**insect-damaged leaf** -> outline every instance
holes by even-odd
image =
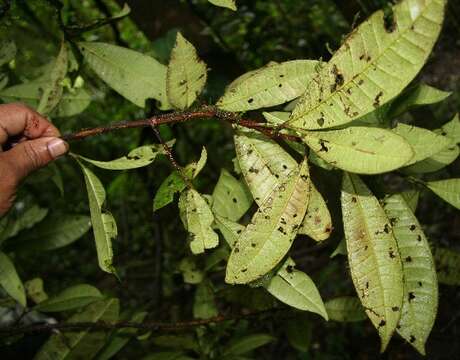
[[[442,199],[458,209],[460,209],[460,178],[455,178],[457,179],[452,179],[436,181],[427,182],[426,185],[427,187]]]
[[[298,168],[298,164],[282,147],[272,140],[260,134],[250,131],[244,130],[237,133],[234,138],[237,157],[242,173],[257,204],[261,206],[270,195],[275,187],[282,183],[292,171]],[[317,241],[327,239],[330,235],[332,227],[330,214],[326,204],[322,196],[311,181],[311,194],[306,215],[298,232],[307,235]]]
[[[396,331],[423,355],[425,354],[424,346],[435,320],[437,310],[438,296],[437,278],[433,259],[428,242],[417,219],[402,196],[397,194],[386,198],[384,202],[384,209],[393,226],[393,233],[396,239],[402,261],[404,281],[404,296],[400,320]]]
[[[237,221],[243,216],[250,207],[253,201],[251,193],[246,185],[232,176],[229,172],[222,168],[220,176],[212,195],[213,201],[212,209],[215,214],[222,216],[230,220]]]
[[[99,264],[100,268],[105,272],[116,274],[115,268],[112,266],[113,258],[112,241],[117,235],[117,226],[115,220],[111,214],[103,209],[106,197],[105,189],[100,181],[91,170],[84,166],[81,162],[77,160],[78,163],[81,167],[84,175],[88,196],[92,224]]]
[[[343,185],[341,198],[344,230],[347,246],[348,259],[352,278],[355,288],[368,316],[378,331],[382,342],[380,351],[384,351],[400,319],[403,297],[403,279],[401,259],[398,250],[397,244],[392,232],[391,225],[384,211],[377,200],[358,176],[344,173]]]
[[[145,99],[154,98],[167,105],[166,88],[166,67],[154,59],[141,53],[125,48],[105,43],[95,42],[79,42],[78,45],[83,56],[90,66],[97,74],[105,82],[124,97],[140,107],[145,107]]]
[[[450,139],[429,130],[401,123],[399,123],[392,131],[405,139],[410,145],[414,151],[414,156],[405,165],[410,165],[425,159],[438,153],[447,147],[452,146]]]
[[[272,270],[282,259],[286,254],[291,246],[307,209],[311,190],[308,167],[306,160],[304,160],[299,170],[295,169],[282,183],[275,187],[273,191],[262,204],[248,225],[240,236],[238,243],[232,250],[226,270],[226,282],[231,284],[246,283],[256,280]]]
[[[25,290],[23,284],[16,271],[14,265],[6,254],[0,251],[0,286],[4,289],[7,294],[20,303],[24,308],[26,305],[26,297]]]
[[[197,254],[203,253],[207,249],[215,248],[218,244],[218,236],[214,231],[211,226],[214,220],[214,217],[210,208],[205,199],[194,189],[188,189],[182,193],[179,199],[179,207],[181,220],[189,234],[190,246],[192,253]]]
[[[329,316],[330,320],[341,322],[354,322],[361,321],[366,319],[366,315],[359,299],[355,297],[347,296],[339,297],[330,300],[325,303],[325,307]]]
[[[315,129],[328,128],[349,122],[370,112],[389,101],[409,84],[424,64],[440,32],[446,0],[403,0],[393,7],[393,17],[385,23],[383,11],[378,11],[351,33],[329,62],[325,64],[309,84],[302,98],[292,113],[288,126],[305,129]]]
[[[242,75],[231,83],[227,88],[224,95],[218,101],[217,106],[221,109],[229,111],[244,111],[251,110],[278,105],[289,101],[301,95],[306,90],[306,86],[311,79],[318,62],[309,60],[296,60],[280,63],[271,63],[261,68]]]
[[[191,106],[197,97],[201,92],[206,82],[207,76],[207,72],[206,65],[203,61],[199,59],[196,51],[193,45],[184,38],[178,31],[175,45],[171,52],[171,56],[167,71],[167,93],[169,102],[176,108],[183,110]]]
[[[385,129],[365,127],[350,127],[340,130],[322,131],[303,133],[303,140],[317,155],[330,164],[336,167],[350,172],[364,174],[375,174],[387,172],[403,166],[413,157],[413,151],[410,145],[400,136],[390,131]]]
[[[236,4],[236,0],[208,0],[208,2],[216,6],[227,8],[232,10],[235,11],[237,10]]]
[[[104,331],[97,331],[86,329],[84,330],[53,334],[36,355],[33,360],[46,360],[51,359],[55,360],[68,359],[77,359],[92,358],[103,346],[107,337]],[[69,318],[68,323],[87,322],[113,322],[118,319],[119,307],[119,299],[113,299],[102,300],[94,303],[85,308],[83,312],[76,314]]]

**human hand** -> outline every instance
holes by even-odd
[[[60,134],[58,130],[49,122],[38,113],[24,105],[20,104],[6,104],[0,106],[0,217],[4,215],[11,207],[14,201],[18,185],[24,178],[32,172],[46,165],[68,151],[68,144],[59,138]]]

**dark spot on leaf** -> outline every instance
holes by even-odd
[[[281,88],[282,86],[282,84],[279,84],[278,87]]]
[[[286,265],[286,270],[288,273],[292,273],[293,271],[293,266],[292,265],[288,265],[287,267]]]
[[[381,90],[376,96],[374,100],[373,106],[376,108],[380,106],[380,100],[383,95],[383,93]]]
[[[299,215],[295,214],[294,213],[293,218],[295,218]]]
[[[235,253],[239,253],[239,248],[237,247],[235,247],[234,250]]]
[[[247,170],[251,173],[255,173],[255,174],[259,173],[259,170],[252,167]]]
[[[334,63],[332,70],[332,74],[333,74],[335,78],[334,83],[335,84],[331,85],[331,92],[334,92],[340,87],[344,84],[344,78],[342,74],[340,72],[337,66]]]
[[[237,234],[239,234],[243,231],[240,229],[238,231],[237,229]]]
[[[390,258],[395,258],[396,257],[394,253],[394,250],[390,249],[389,254]]]
[[[414,298],[415,300],[415,294],[413,292],[409,292],[409,297],[408,298],[409,302],[413,300]]]
[[[389,221],[390,219],[390,223],[393,227],[394,226],[397,220],[396,218],[390,218]]]
[[[255,248],[256,246],[256,244],[255,243],[251,243],[251,247]]]
[[[378,325],[380,327],[382,327],[386,325],[386,321],[382,319]]]
[[[357,201],[356,197],[352,197],[351,201],[354,203],[358,202]]]
[[[234,198],[231,200],[235,203],[237,203],[237,199],[235,198]]]
[[[358,83],[358,85],[363,85],[364,84],[364,80],[362,79],[360,79]]]
[[[393,308],[392,306],[392,311],[396,312],[399,311],[399,307],[398,306],[394,306]]]
[[[243,273],[247,271],[249,269],[245,268],[240,271]]]
[[[385,224],[383,231],[388,234],[390,231],[390,226],[389,224]]]
[[[407,256],[405,259],[406,262],[412,262],[412,260],[411,256]]]
[[[410,335],[410,337],[409,342],[412,343],[416,341],[416,337],[414,335]]]
[[[268,220],[269,218],[270,220],[270,216],[269,215],[265,215],[264,218]]]
[[[368,289],[369,289],[369,284],[368,280],[365,284],[365,288]]]
[[[317,119],[317,122],[320,127],[322,127],[324,124],[324,117],[321,117]]]
[[[365,245],[364,249],[365,251],[368,250],[368,245]]]
[[[300,176],[303,181],[308,181],[308,176],[306,175],[302,175]]]
[[[419,287],[422,287],[423,285],[421,281],[418,282]]]
[[[280,74],[279,77],[282,78],[284,77],[284,74]]]
[[[421,235],[418,235],[417,237],[417,241],[421,241],[422,239]]]
[[[319,141],[321,148],[319,151],[322,152],[322,151],[324,152],[328,152],[329,150],[326,145],[325,145],[328,141],[321,139]]]
[[[246,101],[250,104],[251,104],[254,100],[255,99],[251,98]]]
[[[410,225],[409,229],[412,231],[414,231],[416,229],[416,225],[412,224],[414,225]]]
[[[186,84],[188,82],[185,80],[183,80],[179,82],[180,87],[181,86]]]
[[[392,8],[387,8],[386,10],[385,8],[384,22],[384,26],[385,30],[387,33],[391,33],[395,31],[397,26],[397,24],[392,10],[390,9]]]

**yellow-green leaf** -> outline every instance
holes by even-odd
[[[452,142],[449,146],[437,153],[428,158],[416,163],[402,169],[402,172],[409,174],[418,174],[435,172],[447,166],[456,160],[460,153],[460,148]]]
[[[295,170],[288,176],[286,180],[274,188],[273,192],[267,197],[253,217],[250,223],[241,234],[236,245],[232,250],[228,263],[226,273],[226,282],[231,284],[240,283],[247,283],[258,279],[274,268],[286,254],[291,246],[308,206],[311,189],[308,166],[305,159],[299,170]]]
[[[313,75],[318,62],[309,60],[295,60],[281,63],[271,63],[259,69],[255,70],[243,75],[232,82],[227,88],[224,94],[217,103],[218,108],[228,111],[244,111],[257,109],[282,104],[298,97],[306,90],[306,86],[311,79]]]
[[[210,3],[216,6],[227,8],[231,10],[236,11],[237,9],[236,4],[236,0],[208,0]]]
[[[400,136],[386,129],[363,127],[350,127],[342,130],[321,131],[302,133],[304,142],[321,158],[333,166],[350,172],[364,174],[377,174],[391,171],[403,166],[413,157],[413,151],[410,145]]]
[[[400,320],[396,331],[423,355],[425,355],[425,343],[433,326],[436,317],[438,301],[438,290],[436,272],[430,248],[421,226],[411,209],[402,196],[397,194],[386,198],[384,202],[384,209],[393,226],[393,233],[396,239],[402,261],[404,281],[404,296]]]
[[[214,217],[210,208],[205,199],[194,189],[188,189],[181,194],[179,201],[180,218],[189,234],[190,247],[193,254],[198,254],[202,253],[207,249],[215,248],[218,244],[218,236],[214,231],[211,226],[214,220]]]
[[[298,233],[307,235],[316,241],[322,241],[328,239],[332,231],[332,221],[330,213],[326,203],[320,192],[316,188],[312,181],[311,186],[311,194],[306,214]]]
[[[192,44],[184,38],[178,31],[175,45],[171,52],[171,56],[167,71],[167,92],[169,103],[178,109],[183,110],[191,106],[201,92],[206,82],[207,76],[207,71],[206,64],[198,58],[197,52]]]
[[[24,287],[22,282],[17,273],[14,265],[7,255],[0,251],[0,286],[4,289],[7,294],[17,301],[23,306],[26,307],[26,295]]]
[[[344,230],[347,246],[347,251],[352,279],[358,296],[365,309],[366,313],[378,331],[381,339],[381,351],[384,351],[393,334],[400,319],[403,297],[403,277],[401,260],[396,241],[392,232],[391,224],[378,201],[358,176],[346,173],[344,175],[341,199]]]
[[[359,299],[355,297],[347,296],[342,296],[344,297],[339,297],[329,300],[325,303],[325,307],[329,316],[330,320],[341,322],[355,322],[362,321],[366,319],[366,314],[362,305]]]
[[[342,46],[327,64],[324,64],[319,72],[309,84],[301,100],[292,113],[288,126],[305,129],[320,129],[341,125],[363,116],[389,101],[401,92],[417,74],[427,59],[439,34],[444,15],[446,0],[404,0],[393,6],[393,16],[386,25],[383,10],[378,11],[354,30],[345,40]]]
[[[460,209],[460,178],[451,179],[436,181],[427,182],[426,185],[427,187],[442,199],[458,209]]]
[[[445,124],[441,127],[441,134],[446,136],[452,139],[456,143],[460,143],[460,117],[458,113],[457,113],[452,120]]]

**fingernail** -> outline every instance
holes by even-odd
[[[54,139],[47,143],[47,147],[49,152],[53,158],[57,158],[60,156],[64,155],[68,150],[68,144],[64,141],[61,139],[56,138],[58,139]]]

